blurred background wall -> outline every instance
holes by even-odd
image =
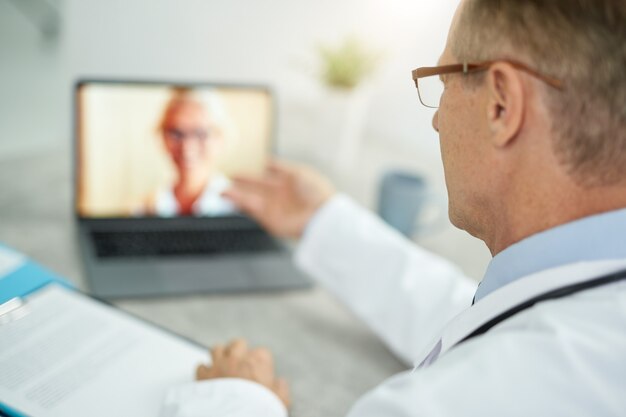
[[[71,90],[73,81],[78,77],[196,80],[266,83],[274,87],[278,99],[277,154],[310,163],[332,176],[331,164],[336,128],[328,125],[331,98],[317,77],[318,46],[339,44],[349,36],[354,36],[370,49],[381,53],[380,65],[370,81],[366,116],[359,131],[360,141],[354,168],[346,177],[335,178],[341,187],[363,203],[375,208],[379,175],[391,168],[404,168],[426,176],[439,200],[446,200],[437,136],[431,127],[432,111],[420,106],[409,72],[415,67],[435,64],[443,48],[457,0],[319,0],[315,2],[300,0],[0,0],[0,160],[56,149],[71,149]],[[467,273],[477,278],[481,276],[489,256],[483,244],[447,224],[435,233],[416,237],[419,243],[460,263]],[[59,17],[58,30],[49,21],[56,11]]]

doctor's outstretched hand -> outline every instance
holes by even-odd
[[[222,194],[229,199],[241,210],[256,220],[273,235],[286,238],[300,238],[309,222],[317,211],[325,203],[336,193],[335,188],[328,180],[311,168],[301,165],[280,161],[272,161],[268,166],[264,174],[260,177],[241,176],[233,178],[233,186]]]
[[[210,366],[201,364],[196,368],[196,379],[201,380],[223,378],[237,378],[250,380],[258,383],[273,391],[288,409],[290,405],[290,397],[288,385],[284,379],[276,377],[272,355],[267,349],[261,348],[249,349],[247,342],[242,339],[236,339],[226,346],[218,345],[211,349],[212,364]]]

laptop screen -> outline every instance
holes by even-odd
[[[77,84],[76,94],[77,126],[76,208],[80,217],[89,218],[176,217],[180,216],[213,217],[238,215],[236,209],[221,193],[229,187],[232,176],[240,174],[257,174],[262,171],[270,151],[273,116],[273,102],[269,91],[264,87],[205,85],[181,85],[164,83],[98,82],[84,81]]]

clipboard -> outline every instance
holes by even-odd
[[[23,298],[49,284],[54,283],[72,289],[75,287],[68,281],[51,273],[30,260],[25,256],[11,249],[4,245],[0,244],[0,324],[5,320],[12,320],[11,316],[18,314],[21,309],[25,306]],[[26,417],[7,405],[0,401],[0,415],[10,417]]]
[[[34,292],[51,283],[55,283],[70,289],[75,289],[75,286],[68,281],[48,271],[29,259],[24,255],[11,249],[0,243],[0,306],[14,298],[19,298],[24,297]]]
[[[26,256],[0,244],[0,335],[3,328],[24,326],[56,301],[68,307],[59,308],[64,314],[37,319],[43,324],[38,329],[51,325],[53,318],[59,322],[53,324],[63,331],[72,333],[71,323],[65,328],[64,320],[84,321],[81,331],[85,334],[85,345],[89,347],[77,348],[76,358],[69,351],[74,349],[75,345],[69,345],[60,363],[67,363],[67,367],[52,371],[43,369],[43,382],[37,380],[38,374],[22,385],[32,384],[29,395],[34,392],[41,403],[25,412],[23,394],[12,402],[0,395],[0,416],[15,417],[32,417],[84,415],[90,401],[94,402],[94,391],[102,393],[102,399],[112,394],[116,401],[120,399],[120,407],[125,406],[119,392],[126,394],[135,390],[145,404],[146,412],[142,413],[140,401],[134,401],[131,395],[127,395],[129,411],[132,415],[156,415],[166,390],[169,386],[192,381],[196,363],[207,361],[207,349],[197,343],[114,307],[105,301],[96,299],[80,292],[68,281],[48,271],[30,260]],[[13,366],[7,364],[9,355],[19,358],[20,350],[7,354],[11,346],[0,338],[0,368],[8,366],[10,372],[0,375],[0,394],[8,392],[2,384],[16,385],[20,378],[24,379],[24,371],[19,369],[20,363]],[[73,388],[72,392],[54,396],[49,393],[51,386],[58,391],[58,386],[77,378],[71,372],[78,373],[85,365],[92,374],[95,364],[100,367],[97,376],[91,379],[86,378],[84,384]],[[143,362],[149,356],[154,360],[173,357],[161,370],[148,369]],[[100,335],[89,333],[91,315],[110,332]],[[60,335],[49,343],[57,347],[48,349],[63,355],[63,343],[70,343]],[[61,411],[62,406],[77,411],[73,414]],[[33,357],[32,347],[23,350]],[[115,371],[131,373],[122,375],[115,376]],[[38,337],[31,332],[23,338]],[[33,412],[32,410],[47,410],[51,412]],[[125,409],[117,415],[127,415]],[[122,390],[124,383],[129,385],[127,389]],[[71,314],[76,306],[78,314]],[[108,356],[100,354],[107,349]],[[14,380],[8,375],[18,375]],[[21,338],[15,338],[25,345]],[[64,374],[71,374],[63,380]],[[28,362],[23,366],[28,370]],[[55,406],[60,414],[55,414]],[[155,387],[150,386],[154,379]],[[150,376],[142,374],[152,372]]]

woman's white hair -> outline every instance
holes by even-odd
[[[169,113],[180,104],[186,102],[198,103],[204,108],[211,118],[213,122],[220,131],[226,143],[231,142],[236,139],[237,135],[236,129],[218,92],[214,89],[198,89],[183,87],[172,88],[171,97],[167,102],[158,126],[159,131],[162,132],[165,126],[164,125]]]

